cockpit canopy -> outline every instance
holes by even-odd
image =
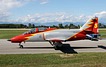
[[[48,28],[41,27],[39,28],[35,28],[28,31],[23,34],[31,34],[44,31]]]

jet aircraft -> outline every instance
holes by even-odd
[[[28,31],[20,35],[14,37],[8,40],[9,41],[11,41],[13,43],[19,43],[20,48],[23,48],[23,45],[20,43],[25,42],[38,42],[47,41],[53,46],[54,46],[55,49],[57,49],[63,45],[62,42],[72,41],[79,40],[83,40],[87,39],[93,41],[98,41],[99,37],[98,26],[98,17],[94,17],[90,19],[79,29],[63,29],[49,28],[35,28]]]

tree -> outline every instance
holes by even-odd
[[[105,25],[101,23],[99,23],[99,28],[106,28],[106,25]]]
[[[35,28],[35,26],[36,25],[32,24],[32,28]]]
[[[57,26],[60,28],[64,28],[62,23]]]
[[[31,22],[30,24],[29,22],[28,27],[31,28],[32,24],[31,26]]]
[[[67,24],[63,27],[65,28],[69,28],[68,24]]]

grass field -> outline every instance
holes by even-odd
[[[12,38],[12,37],[23,33],[27,31],[28,30],[0,30],[0,39],[7,39]]]
[[[102,38],[106,38],[106,30],[101,30],[99,31],[100,33]]]
[[[78,54],[26,54],[10,55],[0,55],[0,67],[106,67],[106,53],[80,53]]]
[[[12,37],[23,33],[29,30],[0,30],[0,39],[8,39]],[[102,38],[106,38],[106,30],[100,30],[100,33]]]

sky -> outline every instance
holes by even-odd
[[[65,22],[86,22],[89,18],[97,16],[99,18],[99,22],[106,23],[105,20],[106,22],[106,0],[0,0],[0,23],[6,23],[4,22],[9,23],[9,22],[16,23],[33,23],[31,22],[38,23],[45,23],[60,22],[64,23]]]

